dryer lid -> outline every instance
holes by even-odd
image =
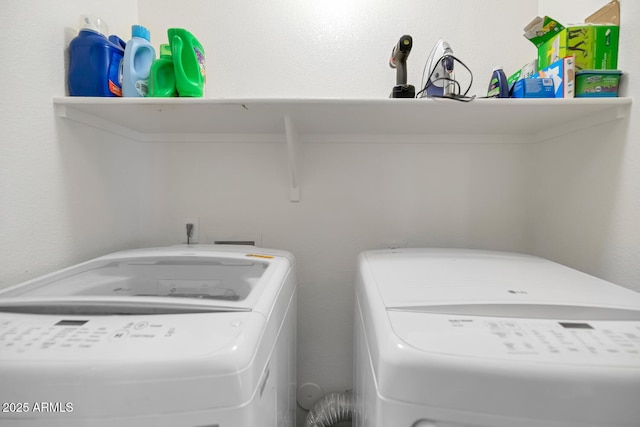
[[[615,315],[618,319],[640,319],[640,294],[589,275],[542,258],[518,254],[475,250],[453,249],[396,249],[398,250],[370,251],[365,253],[372,277],[384,305],[388,309],[460,314],[465,315],[536,317],[552,318],[563,312],[569,318],[584,318],[586,311],[600,319]]]
[[[367,252],[361,256],[357,290],[359,333],[364,334],[359,356],[371,364],[377,394],[389,402],[411,403],[449,412],[448,422],[465,424],[475,420],[484,425],[499,424],[511,419],[510,425],[547,425],[555,423],[565,425],[625,425],[637,420],[637,406],[630,396],[637,396],[640,389],[640,300],[638,294],[544,259],[523,255],[482,251],[447,249],[399,249]]]

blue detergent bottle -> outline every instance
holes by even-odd
[[[502,66],[494,67],[488,89],[487,97],[509,98],[509,88],[506,75],[505,74]]]
[[[124,55],[125,43],[119,37],[111,35],[108,40],[106,36],[108,31],[106,23],[98,17],[86,15],[82,15],[80,19],[80,30],[78,34],[71,42],[69,46],[69,66],[67,86],[70,96],[110,97],[122,96],[122,92],[119,74],[120,70],[120,65]]]
[[[150,35],[149,30],[142,26],[138,25],[132,25],[132,38],[127,43],[124,53],[122,73],[122,91],[124,97],[146,97],[148,93],[149,77],[151,66],[155,58],[155,50],[150,43]]]

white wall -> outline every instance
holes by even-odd
[[[536,204],[532,211],[530,222],[534,228],[533,252],[640,291],[640,175],[640,149],[637,136],[640,131],[640,111],[634,104],[629,117],[616,123],[586,129],[574,135],[550,140],[534,147],[535,169],[533,175],[531,192]],[[633,1],[621,0],[621,30],[619,68],[624,71],[624,95],[635,97],[640,89],[637,81],[640,59],[637,42],[640,38],[640,29],[637,24],[640,14],[640,3]],[[541,12],[564,22],[575,22],[586,17],[604,3],[596,1],[566,0],[561,2],[553,1],[541,1]]]
[[[406,241],[408,246],[459,246],[528,251],[527,203],[523,170],[528,161],[529,147],[516,144],[477,144],[472,136],[454,136],[445,144],[435,137],[430,144],[305,144],[302,148],[302,202],[293,204],[288,200],[285,144],[159,144],[154,146],[154,211],[144,242],[152,245],[173,243],[181,217],[200,217],[200,238],[216,231],[261,233],[263,246],[288,249],[297,255],[299,272],[299,384],[313,381],[329,392],[351,387],[354,264],[359,251],[383,247],[387,241]],[[309,2],[281,0],[266,3],[243,0],[232,2],[193,1],[188,4],[199,13],[174,16],[175,1],[139,0],[141,23],[150,27],[154,44],[166,43],[166,27],[183,25],[201,39],[207,54],[207,97],[319,97],[386,98],[395,82],[395,71],[387,66],[392,47],[402,34],[412,34],[415,44],[409,60],[409,81],[419,87],[423,67],[432,45],[441,37],[449,41],[457,55],[476,73],[473,92],[484,96],[493,66],[501,64],[511,71],[534,58],[536,49],[523,37],[521,29],[537,14],[537,1],[522,2],[516,10],[504,12],[513,5],[507,0],[480,2],[470,0],[457,2],[455,12],[446,1],[411,1],[399,3],[360,0]],[[513,25],[504,26],[504,13],[513,18]]]
[[[485,95],[492,69],[497,64],[513,70],[529,61],[536,49],[522,36],[522,28],[537,14],[537,0],[519,1],[517,9],[507,0],[459,0],[454,3],[441,0],[391,2],[383,0],[331,0],[311,1],[279,0],[260,2],[248,0],[224,1],[190,0],[188,9],[177,15],[178,2],[174,0],[139,0],[140,22],[150,28],[154,45],[167,42],[166,29],[173,26],[189,28],[202,42],[207,54],[207,95],[215,97],[388,97],[395,80],[395,72],[388,65],[392,48],[403,34],[411,34],[415,42],[408,63],[409,82],[419,87],[425,62],[432,47],[440,37],[448,41],[456,54],[473,70],[478,93]],[[505,23],[505,15],[513,21]]]
[[[67,0],[59,2],[4,0],[0,3],[1,29],[3,47],[0,51],[0,79],[3,89],[0,98],[0,120],[2,132],[0,147],[0,285],[4,286],[117,249],[137,245],[139,213],[138,206],[140,166],[148,162],[141,152],[146,148],[95,130],[65,122],[55,117],[52,98],[65,95],[65,57],[69,42],[77,30],[80,13],[92,13],[102,17],[113,32],[122,33],[129,27],[119,24],[137,20],[137,10],[126,0],[106,3],[101,1]]]
[[[396,77],[387,64],[392,47],[402,33],[414,36],[414,49],[409,59],[409,81],[418,86],[426,57],[439,36],[449,41],[455,52],[475,73],[474,93],[484,94],[492,67],[501,63],[508,72],[536,57],[534,47],[522,37],[522,29],[539,11],[564,21],[579,20],[603,2],[532,0],[520,1],[515,9],[509,0],[417,0],[397,2],[355,0],[303,2],[279,0],[269,2],[189,0],[188,7],[174,0],[138,0],[139,11],[129,1],[110,2],[67,0],[60,2],[5,0],[0,3],[4,47],[0,54],[0,76],[4,89],[0,109],[3,137],[0,146],[0,287],[121,248],[178,243],[181,217],[200,217],[201,242],[217,231],[261,232],[264,246],[288,249],[297,254],[299,273],[299,383],[313,381],[329,392],[351,387],[353,279],[356,253],[394,241],[406,241],[408,246],[466,246],[537,253],[640,290],[640,226],[640,149],[635,142],[638,129],[637,107],[631,109],[631,118],[532,146],[517,144],[478,144],[472,136],[453,136],[444,141],[433,137],[429,144],[305,144],[301,155],[302,202],[292,203],[288,200],[285,144],[140,144],[55,117],[51,97],[64,94],[64,51],[80,13],[89,12],[103,17],[120,37],[127,39],[131,22],[149,26],[155,46],[165,41],[168,26],[185,26],[200,38],[207,52],[208,92],[209,97],[329,97],[372,98],[387,97]],[[639,90],[632,77],[639,66],[633,41],[639,38],[639,6],[631,0],[623,0],[620,66],[627,74],[626,94],[633,97]]]

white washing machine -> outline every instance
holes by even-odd
[[[356,292],[354,389],[354,424],[359,427],[640,427],[640,294],[547,260],[527,255],[472,250],[398,249],[365,252],[359,256]]]
[[[0,300],[0,426],[49,427],[131,426],[214,427],[295,426],[296,348],[296,280],[293,256],[288,252],[248,247],[194,245],[126,251],[105,256],[2,291]]]

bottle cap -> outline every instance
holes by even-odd
[[[144,39],[148,41],[150,41],[150,33],[148,29],[143,26],[139,25],[133,25],[132,28],[132,37],[139,37]]]
[[[90,15],[80,15],[80,30],[88,30],[92,31],[97,32],[106,36],[108,33],[108,27],[106,22],[100,18],[96,16]]]
[[[503,70],[503,66],[497,66],[491,71],[494,71]]]
[[[160,57],[169,58],[173,57],[172,56],[172,52],[171,48],[169,44],[161,44],[160,47]]]

